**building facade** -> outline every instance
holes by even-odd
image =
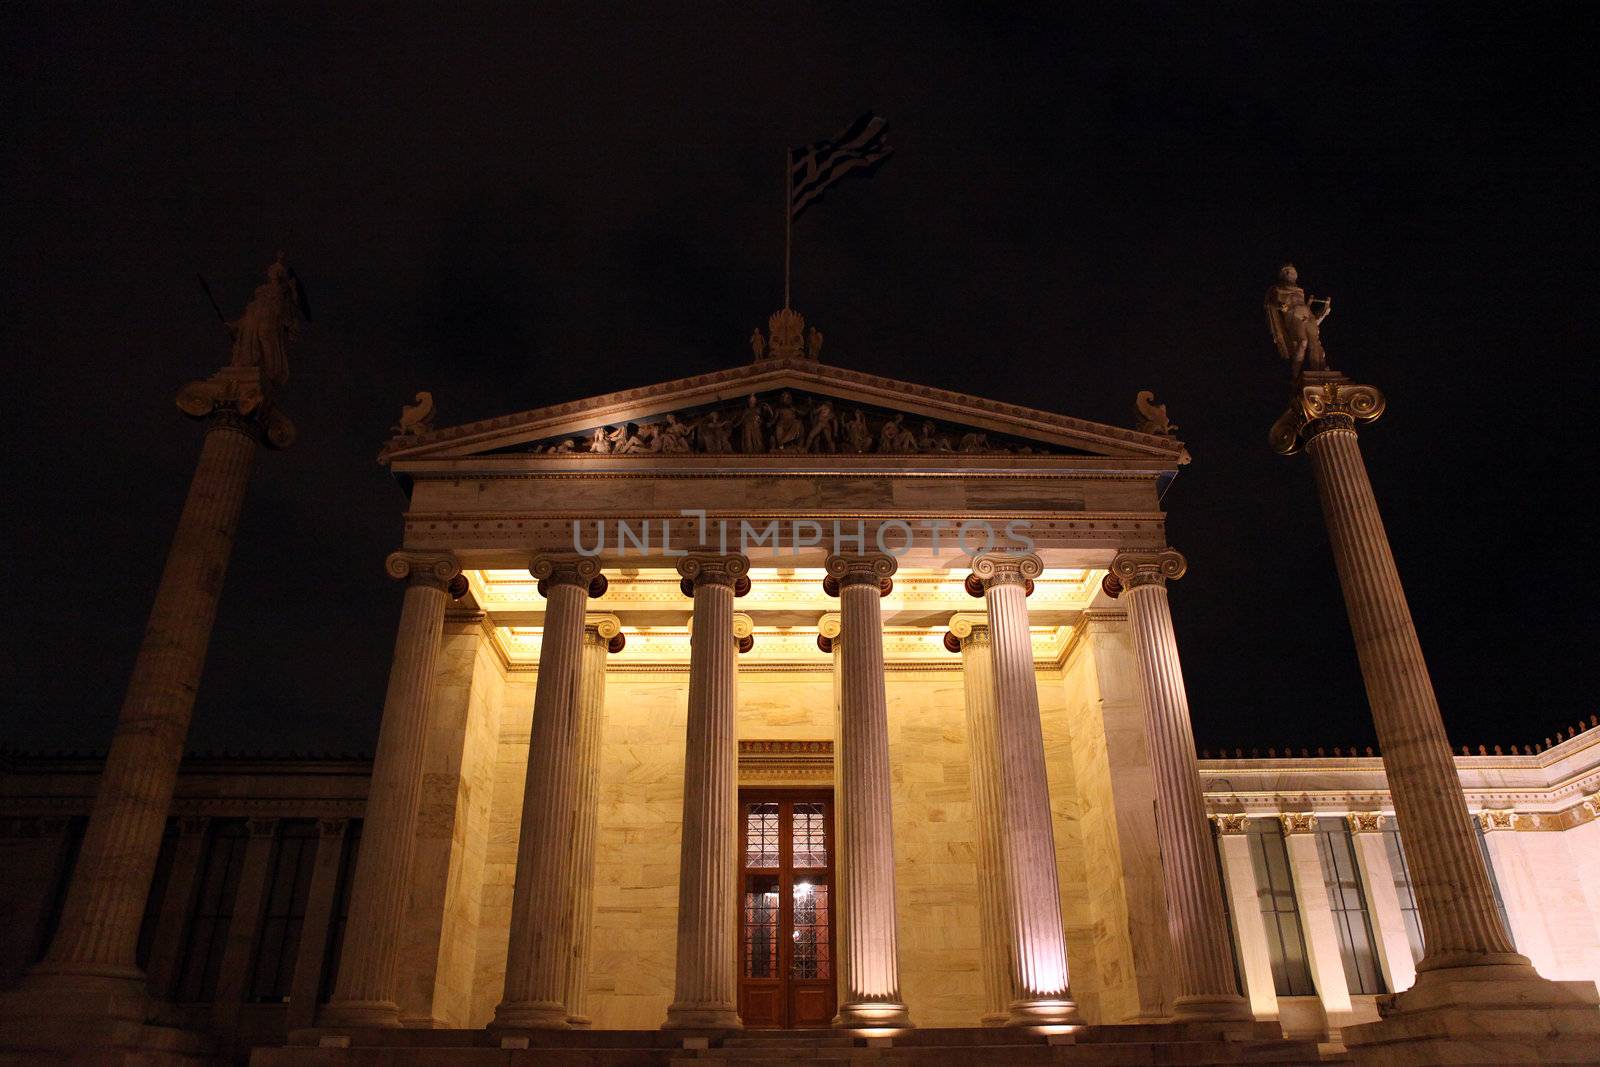
[[[213,1035],[219,1049],[282,1044],[290,1031],[313,1024],[332,993],[371,764],[368,758],[191,756],[182,775],[147,910],[140,959],[154,990],[174,1004],[172,1020]],[[1410,987],[1421,931],[1379,761],[1371,756],[1252,756],[1201,759],[1239,975],[1256,1019],[1280,1021],[1291,1034],[1326,1038],[1344,1022],[1373,1018],[1376,995]],[[1455,757],[1515,944],[1545,975],[1576,980],[1600,975],[1600,728],[1574,732],[1539,752]],[[593,1024],[654,1026],[666,1011],[677,863],[670,847],[659,858],[639,844],[676,845],[680,828],[669,793],[660,819],[646,818],[647,799],[631,812],[620,802],[644,767],[616,760],[602,762],[601,854],[616,857],[595,867],[594,949],[587,992]],[[1074,994],[1092,1021],[1124,1021],[1160,1011],[1163,970],[1140,965],[1135,935],[1163,916],[1129,914],[1131,853],[1138,827],[1103,807],[1106,797],[1058,801],[1063,908]],[[917,889],[901,909],[912,966],[925,971],[908,985],[913,1018],[971,1026],[984,1012],[970,782],[959,780],[950,798],[896,817],[905,842],[918,824],[946,827],[940,847],[896,845],[898,883]],[[89,809],[102,762],[91,756],[8,755],[0,779],[7,916],[0,936],[0,982],[9,984],[43,953]],[[450,852],[467,850],[440,833],[454,821],[437,807],[418,831],[418,850],[446,857],[432,879],[434,893],[414,891],[404,970],[413,1022],[482,1027],[490,1018],[502,986],[505,882],[473,874],[471,884],[449,891]],[[740,741],[740,780],[752,797],[829,797],[834,783],[831,739],[750,738]],[[1114,716],[1062,706],[1049,723],[1053,761],[1116,750]],[[514,820],[490,799],[484,817],[504,832],[479,846],[478,868],[515,855]],[[926,736],[897,725],[890,757],[907,779]],[[504,729],[492,747],[510,774],[525,759],[526,735]],[[496,792],[503,810],[517,792],[513,775]],[[1112,857],[1103,867],[1069,855]],[[1062,781],[1075,781],[1070,769],[1052,771]],[[636,854],[637,870],[616,866]]]
[[[572,1030],[723,1036],[735,1030],[839,1028],[871,1039],[984,1026],[1054,1041],[1112,1023],[1202,1025],[1224,1055],[1227,1038],[1328,1038],[1378,1017],[1376,998],[1411,986],[1434,896],[1418,903],[1379,757],[1197,759],[1167,590],[1187,565],[1167,541],[1161,495],[1189,455],[1145,393],[1138,430],[1113,427],[821,364],[798,315],[778,313],[748,366],[437,430],[419,406],[380,454],[408,495],[401,544],[385,565],[405,589],[374,760],[190,760],[167,807],[150,810],[164,785],[115,746],[80,856],[74,851],[99,771],[92,761],[15,759],[5,779],[14,923],[2,958],[8,978],[34,964],[16,1003],[44,1020],[68,978],[109,998],[105,1018],[138,1020],[146,1047],[169,1029],[213,1042],[188,1054],[289,1064],[331,1048],[408,1047],[393,1035],[426,1030],[527,1050],[531,1035]],[[1458,759],[1504,930],[1546,979],[1600,976],[1600,897],[1595,892],[1600,733],[1590,731],[1536,753]],[[221,456],[195,483],[222,477],[236,509],[248,469]],[[155,834],[166,830],[143,870],[117,842]],[[1191,1040],[1191,1031],[1122,1029],[1132,1042]],[[206,405],[254,386],[204,382]],[[142,974],[153,1006],[122,1007]]]

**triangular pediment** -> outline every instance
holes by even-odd
[[[1188,461],[1182,443],[1171,437],[1120,428],[827,365],[806,358],[780,358],[740,367],[392,439],[379,456],[386,463],[501,455],[609,456],[719,455],[728,457],[801,455],[964,456],[1081,456],[1155,461],[1174,466]]]

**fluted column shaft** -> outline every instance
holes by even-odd
[[[575,884],[578,874],[575,852],[580,754],[580,702],[586,605],[599,568],[594,559],[554,559],[541,557],[529,568],[547,597],[524,790],[503,999],[495,1010],[495,1027],[565,1029],[569,1027],[566,999],[575,935]]]
[[[1404,839],[1426,947],[1418,972],[1436,968],[1489,963],[1527,963],[1514,950],[1499,920],[1487,872],[1479,851],[1425,661],[1359,447],[1352,417],[1335,413],[1310,423],[1304,432],[1378,736],[1387,779]]]
[[[587,1010],[587,986],[591,955],[591,935],[594,889],[594,866],[598,820],[598,784],[605,701],[606,669],[609,654],[624,647],[619,619],[612,615],[591,615],[586,618],[583,642],[577,736],[575,757],[577,778],[575,828],[573,851],[574,896],[571,959],[567,977],[565,1002],[570,1026],[586,1029],[591,1023]]]
[[[845,959],[843,999],[834,1025],[851,1027],[906,1026],[911,1022],[899,990],[891,786],[880,598],[897,564],[889,555],[831,556],[826,567],[840,598],[839,673],[839,743],[836,764],[841,789],[839,843],[842,910],[849,914],[841,947]]]
[[[54,939],[36,974],[62,973],[139,980],[143,977],[135,962],[138,931],[152,878],[233,542],[260,435],[256,424],[229,414],[217,414],[209,420],[201,452],[167,558]]]
[[[445,611],[451,598],[447,588],[460,569],[453,555],[394,552],[385,563],[392,577],[407,579],[364,816],[361,848],[357,861],[335,993],[320,1018],[329,1025],[399,1026],[399,1011],[395,999],[396,952],[407,907],[428,712]]]
[[[977,846],[982,955],[981,964],[985,993],[984,1012],[980,1020],[986,1025],[1004,1025],[1009,1019],[1009,1005],[1019,997],[1011,981],[1011,952],[1008,933],[1009,906],[1000,828],[1002,800],[991,636],[986,615],[961,613],[951,618],[949,630],[961,653],[975,832]]]
[[[736,657],[733,604],[736,584],[749,570],[744,556],[688,556],[679,560],[678,571],[692,586],[693,608],[686,742],[675,992],[664,1026],[677,1029],[739,1028],[737,964],[738,776]]]
[[[1078,1023],[1079,1018],[1070,990],[1048,781],[1026,599],[1028,583],[1043,571],[1038,556],[1004,557],[985,554],[973,560],[973,574],[981,581],[990,626],[996,712],[996,748],[1001,769],[1001,845],[1006,883],[1011,980],[1016,994],[1009,1007],[1011,1025]]]
[[[1123,553],[1113,561],[1111,572],[1125,589],[1138,672],[1144,694],[1146,734],[1155,781],[1156,821],[1175,974],[1174,1017],[1180,1021],[1251,1020],[1249,1002],[1239,996],[1212,837],[1206,818],[1186,691],[1170,611],[1166,582],[1181,576],[1187,565],[1179,553],[1169,550],[1150,554]]]

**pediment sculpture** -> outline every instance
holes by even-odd
[[[625,454],[935,454],[940,453],[1049,454],[1061,451],[1041,444],[1011,439],[969,427],[863,405],[845,405],[833,397],[783,390],[772,393],[754,393],[722,405],[685,412],[674,412],[628,423],[599,426],[555,440],[542,441],[517,449],[552,454],[620,455]]]

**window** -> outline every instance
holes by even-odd
[[[249,996],[255,1001],[280,1002],[288,999],[309,894],[318,839],[317,823],[313,820],[287,820],[282,823],[268,882],[267,900],[255,951],[255,964]]]
[[[344,842],[336,891],[336,905],[323,958],[323,972],[319,1000],[325,1002],[331,997],[337,978],[339,959],[348,918],[352,883],[360,848],[362,820],[351,820]]]
[[[147,966],[153,941],[167,892],[178,838],[178,828],[176,819],[168,819],[162,838],[154,874],[141,921],[137,946],[136,963],[142,969]]]
[[[1315,995],[1282,828],[1276,819],[1251,819],[1248,831],[1251,855],[1268,946],[1276,994],[1282,996],[1310,996]]]
[[[1414,964],[1422,959],[1425,947],[1415,895],[1413,889],[1408,865],[1398,830],[1391,825],[1383,830],[1384,839],[1408,941]]]
[[[189,914],[175,997],[178,1002],[207,1002],[213,997],[220,969],[248,838],[245,820],[234,819],[214,821],[209,831],[198,891]]]
[[[1356,994],[1376,994],[1385,992],[1367,906],[1362,887],[1349,827],[1345,820],[1336,818],[1318,818],[1316,826],[1317,844],[1335,927],[1339,938],[1341,956],[1349,991]]]
[[[1480,852],[1487,874],[1499,918],[1508,942],[1515,948],[1515,941],[1508,915],[1504,904],[1493,863],[1490,855],[1481,821],[1474,816],[1472,821]]]

